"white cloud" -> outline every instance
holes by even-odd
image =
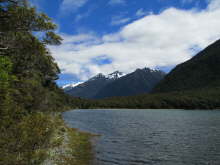
[[[110,0],[109,3],[111,5],[123,4],[122,5],[126,4],[125,0]]]
[[[128,23],[131,19],[132,18],[124,18],[121,16],[114,16],[114,18],[113,16],[110,24],[114,26],[115,25],[120,25]]]
[[[211,1],[210,5],[209,6],[209,10],[216,10],[220,9],[220,0],[208,0]]]
[[[123,27],[119,32],[98,37],[93,34],[85,34],[74,36],[64,35],[64,44],[58,47],[52,47],[50,48],[55,58],[58,62],[60,67],[64,70],[64,73],[69,73],[77,75],[81,80],[85,80],[90,77],[100,72],[105,73],[110,73],[115,70],[119,70],[128,73],[138,68],[149,67],[153,68],[174,65],[185,61],[193,56],[192,49],[193,47],[204,48],[216,40],[220,38],[220,23],[219,18],[220,12],[220,8],[216,5],[217,1],[215,0],[210,2],[210,4],[206,10],[199,11],[195,10],[188,11],[172,8],[170,8],[157,15],[148,15]],[[104,55],[114,61],[110,64],[102,65],[94,64],[90,60],[101,55]]]
[[[138,11],[137,9],[136,15],[137,17],[141,17],[148,14],[149,13],[143,10],[144,9],[139,9]],[[152,14],[152,13],[151,12],[151,14]]]
[[[61,14],[68,14],[74,12],[79,8],[85,5],[88,0],[63,0],[60,6],[60,10]]]
[[[90,14],[98,7],[95,5],[91,6],[90,7],[86,12],[78,14],[75,16],[75,22],[78,22],[85,18],[90,16]]]

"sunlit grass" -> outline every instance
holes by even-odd
[[[56,121],[56,125],[57,127],[53,136],[52,140],[53,145],[49,151],[48,151],[50,156],[48,158],[45,162],[44,165],[50,165],[48,164],[59,165],[90,165],[93,163],[94,153],[93,154],[91,139],[93,135],[89,134],[90,133],[81,132],[75,129],[67,127],[63,121],[60,116],[58,116],[54,118]]]

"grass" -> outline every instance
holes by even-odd
[[[91,140],[91,138],[94,136],[91,134],[79,131],[78,130],[73,128],[69,128],[64,122],[61,117],[61,115],[55,115],[57,116],[53,118],[56,122],[56,127],[57,127],[52,139],[54,145],[53,146],[49,151],[49,156],[47,160],[45,161],[43,165],[89,165],[93,164],[94,156]]]
[[[61,117],[60,113],[45,113],[39,112],[26,115],[21,115],[23,111],[19,109],[16,111],[12,109],[13,113],[9,113],[0,111],[1,115],[0,116],[0,165],[92,165],[94,156],[92,149],[92,145],[91,141],[92,135],[88,133],[81,132],[75,129],[69,128],[64,122]]]

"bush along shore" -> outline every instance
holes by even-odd
[[[60,72],[58,67],[47,48],[48,45],[59,45],[62,41],[61,37],[55,34],[56,26],[46,14],[37,12],[35,8],[30,6],[27,0],[1,0],[0,3],[0,133],[0,165],[31,165],[50,164],[57,165],[61,164],[76,165],[86,165],[91,163],[93,155],[90,140],[90,135],[67,127],[62,120],[59,113],[65,110],[75,108],[81,105],[81,99],[73,99],[66,95],[62,90],[58,88],[55,82]],[[38,36],[37,33],[41,33],[41,37]]]
[[[53,114],[49,113],[36,113],[29,115],[25,116],[21,122],[8,126],[8,130],[4,130],[4,132],[1,132],[1,153],[0,164],[3,165],[17,165],[15,164],[24,165],[40,164],[45,165],[89,165],[93,164],[94,154],[92,148],[91,138],[94,136],[90,134],[82,132],[72,128],[70,128],[66,125],[61,117],[60,113]]]

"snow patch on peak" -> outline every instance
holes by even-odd
[[[83,83],[84,82],[79,82],[77,83],[68,84],[63,86],[62,85],[62,89],[71,88],[73,88]]]
[[[145,67],[145,68],[142,69],[145,71],[150,71],[151,73],[156,72],[160,72],[160,70],[158,69],[153,69]]]
[[[110,79],[115,79],[122,78],[120,77],[127,75],[123,73],[118,71],[116,71],[112,73],[111,74],[105,75],[101,73],[98,74],[90,79],[88,80],[91,81],[96,80],[101,78]]]
[[[116,71],[112,73],[107,75],[106,78],[111,79],[117,79],[122,77],[126,75],[127,74],[125,74],[122,72]]]

